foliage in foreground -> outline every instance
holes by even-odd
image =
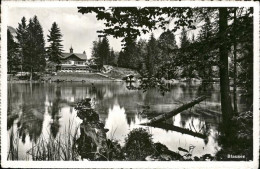
[[[77,149],[75,145],[75,142],[77,137],[77,130],[78,130],[77,126],[74,132],[72,129],[71,121],[68,126],[65,130],[63,134],[59,134],[58,136],[54,138],[50,132],[47,137],[47,138],[42,135],[37,139],[36,143],[33,143],[31,148],[26,152],[26,160],[43,161],[60,161],[58,160],[67,161],[74,161],[79,160],[79,157]],[[19,137],[17,133],[16,135],[12,132],[11,131],[10,138],[10,142],[8,156],[7,160],[25,160],[20,158],[18,152],[19,142]]]
[[[226,137],[226,136],[222,134],[219,138],[219,142],[222,147],[222,149],[216,153],[217,160],[229,160],[231,159],[227,156],[230,155],[239,155],[244,156],[244,158],[240,158],[234,159],[232,160],[253,160],[253,112],[251,111],[247,111],[245,112],[241,112],[236,116],[234,116],[232,120],[234,125],[230,130],[231,134],[232,133],[231,137]]]
[[[123,150],[124,150],[127,156],[128,160],[144,160],[148,155],[152,154],[154,149],[153,148],[152,135],[148,133],[145,129],[141,128],[137,128],[137,129],[132,130],[125,139],[125,145]]]

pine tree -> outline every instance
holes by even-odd
[[[18,44],[14,41],[14,37],[13,36],[9,30],[8,28],[7,33],[7,60],[8,72],[11,72],[18,68],[19,64],[18,51]]]
[[[98,42],[97,41],[93,41],[92,44],[91,57],[93,59],[97,58],[97,55],[98,51],[97,53],[98,47]]]
[[[102,59],[101,58],[102,62],[102,66],[105,65],[109,64],[108,63],[108,61],[110,53],[109,41],[108,41],[107,37],[104,37],[102,40],[100,47],[99,45],[100,56]]]
[[[113,49],[114,48],[111,48],[108,62],[108,65],[115,65],[115,60],[116,58],[115,53]]]
[[[124,52],[124,51],[121,50],[119,53],[119,55],[117,63],[119,67],[129,68],[127,67],[129,66],[128,63],[129,63],[127,59],[126,60],[126,56]]]
[[[164,61],[168,61],[172,58],[175,53],[176,55],[176,51],[173,51],[179,48],[178,47],[176,43],[175,36],[170,30],[166,30],[168,31],[163,32],[160,36],[158,40],[158,45],[161,51],[163,57],[162,60]]]
[[[44,71],[46,64],[45,55],[46,57],[45,47],[45,43],[43,35],[43,31],[41,26],[37,18],[37,16],[34,16],[34,18],[29,20],[29,22],[28,26],[26,30],[27,34],[26,42],[24,48],[24,70],[25,70],[31,73],[30,80],[32,80],[33,71],[34,72]]]
[[[229,73],[228,69],[229,69],[228,62],[228,58],[227,37],[227,33],[226,31],[228,27],[228,13],[226,8],[219,8],[219,31],[220,45],[219,49],[220,57],[219,63],[220,61],[220,79],[221,99],[221,107],[223,119],[223,124],[225,129],[225,133],[228,139],[232,133],[230,133],[230,127],[232,127],[231,121],[233,114],[233,110],[231,102],[230,94],[229,79]]]
[[[208,17],[205,18],[205,23],[202,27],[200,31],[198,36],[198,40],[200,44],[200,51],[197,60],[197,65],[199,72],[200,77],[201,77],[204,79],[212,80],[211,79],[213,76],[212,67],[214,63],[214,56],[217,54],[214,54],[214,48],[212,48],[212,41],[214,37],[214,32],[213,27],[210,21],[210,18]]]
[[[19,54],[20,61],[21,65],[21,70],[23,73],[25,65],[24,62],[25,52],[26,44],[28,39],[27,34],[28,36],[27,32],[27,28],[26,19],[27,18],[23,17],[22,16],[21,23],[18,23],[18,28],[16,30],[17,36],[16,34],[16,39],[18,40]]]
[[[181,64],[183,69],[182,76],[183,77],[189,78],[193,77],[193,69],[191,63],[191,57],[189,51],[190,42],[188,38],[186,29],[183,27],[181,31],[180,42],[180,50],[179,57],[178,59]]]
[[[181,31],[180,44],[181,42],[180,47],[184,49],[184,48],[188,47],[190,43],[188,38],[186,29],[183,27]]]
[[[34,36],[36,39],[36,56],[38,60],[38,69],[37,67],[36,71],[41,71],[41,72],[45,70],[46,62],[46,56],[45,43],[43,31],[42,27],[39,21],[38,20],[37,16],[35,16],[33,17],[34,31]]]
[[[101,39],[97,40],[99,41],[93,41],[93,45],[92,50],[91,57],[93,61],[93,64],[97,65],[100,69],[103,65],[103,62],[101,54]]]
[[[147,68],[146,69],[146,64],[145,60],[146,62],[147,50],[147,44],[146,40],[142,39],[139,39],[139,40],[137,44],[137,52],[139,55],[139,62],[140,60],[139,66],[140,64],[139,73],[141,73],[142,74],[146,72]]]
[[[174,78],[170,75],[175,75],[175,71],[177,70],[173,69],[173,59],[176,59],[178,46],[177,46],[175,38],[175,36],[172,31],[168,30],[161,34],[158,40],[158,44],[160,51],[160,55],[161,57],[159,61],[160,63],[160,70],[157,74],[159,77],[159,75],[167,79]]]
[[[155,64],[158,59],[159,52],[156,39],[155,38],[153,34],[154,33],[152,33],[148,42],[147,48],[147,52],[146,65],[148,72],[149,76],[155,75],[153,74],[157,71],[155,70],[156,68],[156,64]]]
[[[49,31],[49,35],[47,35],[48,39],[47,40],[50,44],[48,48],[47,46],[47,50],[49,57],[49,61],[53,62],[57,64],[60,64],[60,56],[63,50],[62,51],[63,45],[61,44],[62,40],[62,36],[61,31],[56,22],[55,21],[52,25],[51,29]]]
[[[137,70],[140,66],[141,63],[140,62],[141,57],[139,52],[138,54],[138,50],[136,42],[131,42],[133,43],[126,44],[126,46],[124,50],[125,50],[125,56],[126,58],[128,63],[128,67],[132,69],[136,69]]]

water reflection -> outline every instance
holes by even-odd
[[[61,119],[60,112],[61,96],[61,91],[60,87],[57,87],[55,94],[56,92],[56,97],[53,102],[52,104],[51,102],[49,109],[50,109],[49,112],[51,116],[52,121],[50,123],[50,131],[53,137],[56,138],[57,135],[59,131],[60,126],[59,121],[60,117]]]
[[[21,149],[25,152],[31,147],[31,143],[36,141],[43,132],[44,135],[51,133],[53,137],[57,137],[58,134],[63,132],[66,125],[74,118],[75,126],[81,122],[76,118],[76,112],[73,107],[75,103],[87,97],[92,98],[95,102],[95,110],[100,114],[100,118],[109,130],[107,137],[117,139],[122,145],[126,135],[134,128],[141,127],[148,128],[151,133],[155,142],[159,141],[164,144],[173,151],[177,151],[178,147],[188,148],[192,144],[197,147],[193,150],[194,155],[199,155],[207,153],[214,153],[218,147],[216,140],[216,136],[218,125],[220,119],[219,115],[213,115],[197,112],[193,109],[185,111],[177,115],[168,121],[168,124],[198,132],[204,132],[209,133],[207,139],[202,139],[189,135],[174,131],[157,128],[141,126],[139,124],[147,121],[148,119],[139,115],[138,112],[142,112],[143,106],[149,106],[149,110],[158,114],[172,110],[181,104],[186,103],[199,96],[206,94],[209,98],[200,104],[200,108],[215,111],[220,111],[220,100],[219,85],[213,84],[206,87],[200,85],[178,84],[170,86],[171,90],[163,96],[156,90],[150,90],[144,93],[136,90],[128,90],[125,83],[118,82],[97,83],[93,84],[83,83],[63,83],[29,84],[8,84],[8,129],[13,128],[18,132],[24,147]],[[237,103],[241,103],[239,108],[243,108],[243,100],[239,99]]]

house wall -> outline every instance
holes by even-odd
[[[77,57],[76,57],[72,55],[72,56],[69,57],[65,59],[61,60],[61,70],[58,71],[60,72],[88,72],[88,69],[86,65],[86,60],[82,60]]]
[[[75,65],[73,64],[78,65],[85,65],[86,62],[84,61],[79,61],[69,60],[65,60],[61,62],[61,64],[68,65]]]
[[[85,67],[79,67],[75,68],[71,67],[62,67],[60,71],[59,69],[59,72],[89,72],[89,70]]]

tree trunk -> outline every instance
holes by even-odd
[[[221,100],[221,104],[222,116],[225,133],[228,136],[230,134],[231,120],[233,113],[230,96],[229,76],[228,61],[228,53],[227,34],[227,27],[228,29],[227,20],[227,8],[222,7],[224,8],[219,8],[219,36],[220,44],[219,48],[220,60],[219,64],[220,80],[220,86]]]
[[[175,131],[180,133],[189,135],[200,138],[205,139],[207,137],[206,134],[201,133],[197,132],[195,132],[189,129],[183,128],[177,126],[171,125],[173,124],[161,123],[156,123],[154,124],[145,124],[146,126],[150,126],[164,129],[168,131],[168,130]]]
[[[152,119],[147,123],[145,124],[151,124],[160,122],[164,121],[169,118],[176,115],[181,112],[189,108],[190,108],[195,105],[206,99],[206,96],[202,96],[200,97],[199,97],[190,102],[179,107],[178,108],[171,111],[167,113],[165,113],[155,117]]]
[[[237,83],[237,48],[236,33],[236,8],[234,11],[234,19],[233,28],[234,26],[233,33],[233,41],[234,45],[233,43],[234,51],[234,75],[233,82],[234,80],[233,85],[233,99],[234,109],[234,113],[236,114],[238,113],[237,106],[237,85],[236,87]]]

